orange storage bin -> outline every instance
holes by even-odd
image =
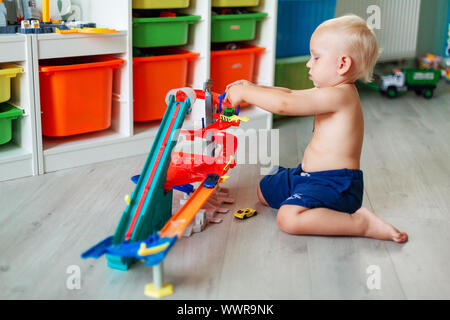
[[[227,85],[235,81],[243,79],[250,81],[254,81],[254,71],[256,54],[259,54],[265,50],[265,48],[252,45],[241,45],[240,48],[233,50],[215,50],[211,51],[211,69],[210,76],[213,81],[212,91],[220,93],[224,92]]]
[[[167,107],[165,100],[166,95],[171,89],[185,87],[187,82],[188,68],[188,62],[194,60],[200,54],[180,49],[165,49],[165,51],[160,51],[156,56],[138,57],[133,58],[133,83],[134,105],[134,121],[141,122],[162,119]]]
[[[112,90],[113,82],[113,70],[123,64],[124,60],[111,56],[91,56],[87,57],[78,57],[41,60],[39,68],[40,74],[40,88],[42,119],[42,132],[44,136],[57,137],[67,136],[102,130],[109,128],[111,124]]]

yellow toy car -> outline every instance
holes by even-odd
[[[245,208],[247,209],[241,209],[234,212],[234,216],[239,219],[246,219],[256,215],[257,213],[258,212],[254,209],[250,208]]]

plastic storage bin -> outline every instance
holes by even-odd
[[[250,81],[254,81],[254,74],[255,60],[257,55],[263,52],[265,48],[252,45],[242,45],[241,48],[234,50],[215,50],[211,51],[211,78],[213,81],[212,91],[219,93],[223,93],[227,85],[232,82],[242,79]]]
[[[170,46],[185,45],[188,41],[188,30],[189,24],[192,24],[200,19],[200,16],[192,15],[184,15],[186,16],[168,17],[133,18],[133,46],[142,48],[155,47]]]
[[[258,13],[233,14],[217,15],[212,15],[211,28],[211,42],[221,42],[240,41],[251,40],[255,38],[256,28],[256,22],[267,16],[267,13],[258,12]]]
[[[336,0],[279,0],[278,7],[277,32],[276,53],[276,58],[309,55],[309,44],[311,36],[317,26],[324,21],[334,17],[336,5]]]
[[[260,1],[261,0],[212,0],[212,7],[243,7],[258,6]]]
[[[89,57],[81,57],[40,60],[40,89],[42,120],[42,132],[44,136],[59,137],[103,130],[109,128],[111,124],[112,90],[113,80],[113,70],[123,64],[124,60],[111,56],[93,56]]]
[[[305,67],[307,63],[311,56],[300,56],[298,57],[293,57],[276,59],[275,68],[275,85],[277,86],[284,87],[295,90],[300,90],[307,89],[315,87],[313,83],[309,78],[309,68]]]
[[[23,110],[20,109],[6,103],[2,103],[4,104],[0,104],[0,145],[7,143],[12,140],[12,121],[19,117],[23,114]]]
[[[162,54],[158,54],[154,56],[142,57],[137,57],[133,58],[133,85],[134,107],[134,121],[138,122],[142,122],[162,119],[167,107],[165,100],[166,95],[171,89],[185,87],[187,82],[188,68],[188,62],[193,60],[199,56],[199,53],[178,49],[167,50]]]
[[[189,7],[190,0],[133,0],[132,5],[133,9],[166,9],[181,8],[185,8]]]
[[[9,64],[2,64],[4,65],[0,65],[0,103],[10,100],[11,96],[11,78],[16,77],[17,74],[23,72],[23,68],[21,67]]]

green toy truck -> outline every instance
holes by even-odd
[[[433,95],[433,92],[441,76],[440,70],[428,69],[402,68],[404,69],[394,69],[394,74],[380,77],[379,84],[378,83],[379,90],[382,94],[386,94],[390,98],[394,98],[398,96],[400,92],[405,92],[412,89],[417,95],[423,95],[426,99],[430,99]]]

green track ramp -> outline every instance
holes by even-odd
[[[128,241],[135,241],[142,240],[161,229],[170,218],[172,214],[172,191],[166,193],[162,187],[167,178],[167,171],[170,165],[171,153],[177,141],[180,129],[191,104],[189,99],[182,103],[175,101],[174,96],[171,96],[168,106],[146,161],[137,184],[131,196],[130,202],[123,213],[114,235],[113,243],[118,244],[124,242],[127,232],[138,209],[141,198],[143,198],[143,203],[132,234]],[[123,270],[127,270],[134,261],[133,259],[114,256],[106,254],[107,258],[108,266],[115,269]],[[144,195],[146,186],[153,168],[154,168],[154,174],[148,189],[147,196]],[[174,120],[170,129],[172,118]],[[164,139],[167,139],[165,146]],[[178,106],[179,112],[176,112]]]

